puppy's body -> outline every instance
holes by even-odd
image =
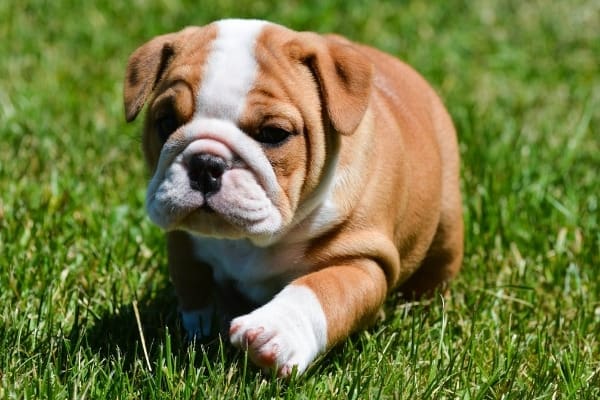
[[[302,372],[314,357],[372,319],[390,291],[398,288],[409,297],[426,294],[445,284],[459,270],[462,257],[463,230],[458,177],[459,161],[455,133],[450,119],[437,95],[416,72],[391,56],[338,37],[296,32],[262,21],[226,20],[205,26],[158,37],[137,50],[130,59],[125,85],[125,104],[128,121],[134,119],[147,100],[149,104],[144,135],[144,151],[153,175],[148,192],[148,210],[153,221],[168,231],[169,268],[179,299],[186,328],[191,335],[210,335],[214,313],[244,314],[232,320],[229,333],[233,344],[247,348],[252,359],[263,368],[276,367],[281,375],[287,375],[295,364]]]

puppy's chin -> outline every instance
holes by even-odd
[[[259,243],[267,241],[277,233],[277,229],[273,229],[273,223],[269,220],[276,220],[278,217],[273,217],[259,221],[253,221],[239,220],[232,222],[223,215],[218,213],[211,209],[203,207],[183,218],[175,229],[184,230],[196,236],[207,237],[222,239],[250,239],[251,241]]]
[[[233,225],[227,221],[213,210],[204,206],[189,214],[178,223],[174,229],[186,231],[196,236],[202,236],[223,239],[240,239],[245,238],[249,235],[243,228]]]

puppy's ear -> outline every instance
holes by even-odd
[[[332,35],[324,36],[308,32],[301,32],[298,37],[288,44],[288,50],[291,57],[296,58],[310,67],[319,85],[322,100],[333,128],[341,134],[348,135],[353,133],[362,119],[367,108],[371,90],[373,70],[372,64],[367,57],[354,48],[349,41],[341,37]]]
[[[127,122],[133,121],[143,107],[149,95],[153,90],[161,79],[170,62],[175,54],[176,50],[175,46],[177,33],[173,33],[156,37],[140,47],[130,56],[126,70],[123,95],[124,93],[124,98],[125,114]]]

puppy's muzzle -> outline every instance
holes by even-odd
[[[227,162],[222,158],[213,154],[203,153],[199,153],[191,156],[188,162],[188,175],[191,188],[200,192],[205,196],[207,196],[218,192],[221,187],[221,178],[227,168]]]

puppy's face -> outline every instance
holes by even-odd
[[[125,106],[128,121],[132,121],[146,102],[148,106],[143,137],[144,150],[152,175],[147,194],[147,207],[152,220],[166,230],[181,229],[201,235],[225,238],[248,238],[258,243],[269,243],[318,203],[331,181],[339,143],[339,133],[351,133],[364,112],[370,81],[369,64],[346,66],[336,62],[333,48],[343,48],[342,44],[328,45],[321,36],[297,33],[265,22],[230,20],[158,37],[138,49],[130,58],[125,83]],[[349,106],[359,113],[359,117],[346,115]],[[359,82],[342,74],[358,74]],[[306,35],[317,44],[307,47]]]

